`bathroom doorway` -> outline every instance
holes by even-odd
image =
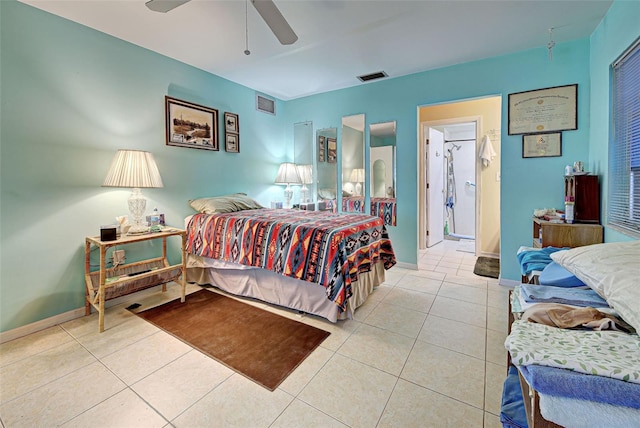
[[[422,134],[429,137],[425,139],[425,155],[427,159],[424,175],[426,217],[425,222],[425,246],[430,247],[446,239],[462,241],[467,252],[475,253],[475,242],[477,215],[476,202],[477,196],[476,169],[477,135],[479,118],[462,118],[458,119],[424,123]]]
[[[418,250],[426,248],[428,236],[440,229],[440,234],[452,239],[469,240],[474,248],[476,256],[498,257],[500,253],[500,187],[501,121],[502,96],[497,95],[429,105],[418,106],[418,139],[417,144],[418,166]],[[451,129],[443,139],[447,141],[441,152],[443,181],[447,184],[447,166],[444,162],[445,155],[453,159],[453,182],[448,191],[444,186],[441,194],[432,201],[427,197],[428,175],[434,172],[428,169],[427,146],[430,128],[443,129],[460,125],[460,129]],[[444,221],[428,224],[428,209],[443,209],[442,218],[448,221],[446,233]],[[464,160],[467,156],[472,159],[473,167],[457,171],[465,164]],[[468,133],[467,127],[470,123],[475,125],[475,137],[464,135]],[[437,195],[437,191],[432,191],[430,195]],[[449,213],[445,204],[449,202]]]

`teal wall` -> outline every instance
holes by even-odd
[[[531,216],[536,207],[563,207],[563,173],[565,165],[576,160],[588,161],[589,115],[589,40],[584,39],[556,45],[551,63],[545,47],[518,53],[421,73],[294,100],[287,102],[288,122],[294,122],[309,119],[314,121],[314,126],[336,126],[344,115],[365,113],[366,130],[371,123],[397,120],[397,226],[388,229],[399,261],[417,264],[418,214],[417,194],[418,184],[417,107],[421,106],[494,95],[503,95],[503,123],[501,139],[502,164],[501,179],[502,204],[500,208],[501,224],[502,275],[506,279],[517,279],[521,276],[515,255],[519,245],[531,245]],[[506,102],[509,93],[575,83],[579,84],[579,130],[563,133],[563,157],[522,159],[522,136],[507,136],[506,121],[507,117]]]
[[[255,91],[131,44],[14,1],[0,1],[1,37],[0,214],[1,267],[0,272],[0,332],[84,306],[84,236],[98,234],[100,225],[112,223],[117,215],[128,214],[127,201],[130,190],[100,187],[111,161],[118,148],[132,148],[151,151],[155,156],[165,187],[161,189],[144,189],[149,210],[157,207],[164,212],[168,223],[181,227],[184,217],[193,212],[186,201],[195,197],[241,191],[247,192],[263,204],[282,199],[282,187],[273,184],[279,163],[293,158],[293,128],[285,123],[282,115],[275,116],[255,111]],[[240,120],[240,154],[225,153],[223,140],[219,152],[165,146],[164,99],[165,94],[218,109],[220,126],[224,111],[238,113]],[[159,241],[135,247],[126,246],[127,262],[160,251]],[[171,261],[179,261],[179,244],[171,244]],[[279,113],[285,110],[284,102],[278,101],[276,107]],[[95,253],[91,263],[98,264]]]
[[[608,190],[607,176],[608,166],[608,143],[611,131],[610,126],[610,107],[611,65],[621,54],[627,50],[640,35],[640,1],[616,1],[611,6],[606,16],[593,33],[590,40],[591,106],[591,125],[589,138],[590,144],[589,148],[590,170],[600,174],[603,198],[601,204],[602,217],[606,225],[606,206]],[[605,226],[605,242],[627,240],[632,238]]]
[[[340,143],[341,117],[364,112],[367,130],[370,123],[397,121],[397,178],[398,226],[389,230],[399,261],[417,264],[417,106],[502,94],[501,224],[502,278],[518,280],[520,271],[515,258],[517,247],[531,243],[531,216],[534,208],[563,206],[562,177],[564,165],[580,159],[598,171],[605,171],[608,111],[608,64],[637,36],[638,2],[617,1],[591,38],[556,45],[551,63],[545,47],[289,101],[277,101],[277,117],[256,112],[253,90],[71,22],[13,1],[0,1],[0,91],[0,332],[84,306],[83,253],[84,236],[97,234],[99,225],[112,222],[116,215],[126,214],[127,191],[100,187],[115,151],[121,147],[153,151],[166,187],[144,190],[150,205],[163,210],[170,224],[180,225],[184,217],[192,212],[186,201],[193,197],[245,191],[265,205],[281,197],[283,189],[272,184],[279,162],[293,159],[293,123],[312,120],[314,129],[337,128]],[[509,93],[575,83],[579,84],[579,130],[563,132],[563,157],[554,158],[521,159],[521,137],[506,135],[507,97]],[[240,154],[167,147],[164,143],[164,94],[240,115]],[[159,250],[152,243],[127,250],[128,261]],[[613,235],[607,229],[607,240],[625,238]],[[175,244],[171,256],[178,257]]]

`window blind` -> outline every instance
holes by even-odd
[[[613,101],[612,105],[613,135],[609,148],[609,187],[608,220],[610,224],[631,232],[636,236],[640,231],[640,38],[613,65]]]

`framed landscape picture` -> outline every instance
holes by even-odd
[[[165,96],[166,134],[166,144],[170,146],[175,146],[217,151],[219,150],[218,133],[218,110],[200,105]]]

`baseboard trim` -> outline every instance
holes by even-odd
[[[516,280],[512,280],[503,278],[500,278],[499,281],[499,285],[506,286],[512,288],[516,286],[521,284],[521,282]]]
[[[418,270],[418,265],[416,264],[407,263],[403,262],[397,262],[395,266],[406,269],[414,270]]]
[[[84,316],[85,310],[84,308],[79,308],[41,320],[4,332],[0,332],[0,343],[3,343],[22,337],[50,327]]]
[[[82,307],[41,320],[10,330],[4,332],[0,332],[0,344],[49,328],[72,320],[80,317],[85,316],[85,308]],[[106,301],[105,308],[107,308],[137,299],[148,294],[161,290],[162,285],[158,285],[141,291]],[[91,313],[96,312],[95,308],[91,307]]]

